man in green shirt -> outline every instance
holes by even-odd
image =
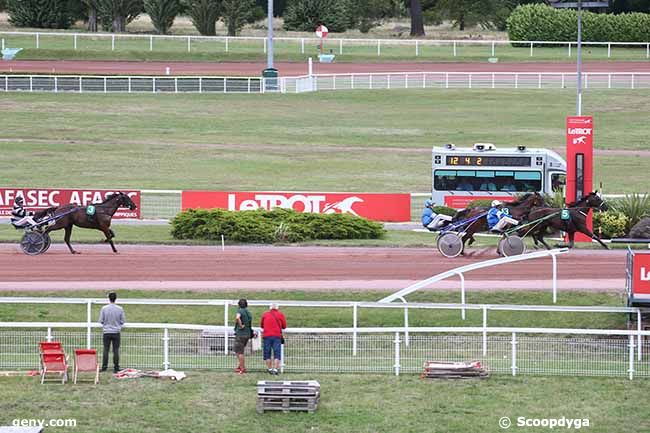
[[[234,372],[240,374],[246,373],[244,351],[249,339],[254,337],[254,332],[252,328],[252,316],[247,308],[248,304],[246,299],[239,299],[238,304],[239,308],[236,315],[235,326],[235,337],[234,350],[238,360],[238,365]]]

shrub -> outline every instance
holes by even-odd
[[[297,242],[319,239],[372,239],[382,237],[384,232],[381,224],[347,214],[326,214],[298,213],[292,210],[278,209],[271,211],[260,210],[237,212],[227,211],[222,209],[204,210],[189,209],[178,214],[172,221],[172,237],[179,239],[219,240],[222,234],[229,241],[247,243]]]
[[[63,29],[69,28],[73,22],[73,17],[75,10],[73,2],[69,0],[7,0],[7,8],[9,15],[9,22],[18,27],[52,28]]]
[[[150,17],[153,24],[156,30],[159,34],[167,34],[172,26],[175,18],[178,14],[180,9],[180,0],[144,0],[144,8],[146,12]]]
[[[221,10],[221,4],[219,0],[185,0],[184,4],[191,19],[194,26],[201,35],[210,36],[216,35],[216,22],[219,18]]]
[[[480,207],[485,207],[490,208],[492,200],[488,199],[479,199],[473,201],[468,204],[466,208],[468,209]]]
[[[616,212],[609,211],[605,212],[593,212],[593,230],[596,235],[603,238],[613,238],[625,236],[628,231],[628,227],[629,221],[628,217],[623,214]]]
[[[446,215],[453,216],[457,213],[455,209],[444,206],[436,206],[433,208],[433,212],[437,214],[441,214]]]
[[[626,233],[642,218],[646,216],[650,216],[650,196],[646,194],[635,194],[626,195],[624,198],[612,201],[609,205],[612,211],[614,211],[624,215],[628,218],[626,229]]]
[[[319,24],[324,24],[330,32],[343,32],[354,26],[354,21],[353,6],[350,0],[292,0],[288,3],[284,18],[284,29],[292,31],[304,31],[313,32]]]

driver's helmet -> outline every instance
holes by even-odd
[[[498,200],[494,200],[491,202],[491,206],[494,207],[501,206],[504,204],[500,201]]]
[[[22,196],[17,196],[15,199],[15,203],[19,205],[23,205],[24,201]]]
[[[426,201],[425,199],[424,206],[426,207],[430,207],[434,205],[434,201],[431,199],[427,199]]]

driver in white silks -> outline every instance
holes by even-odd
[[[26,212],[24,208],[24,201],[22,196],[15,197],[12,213],[11,222],[14,227],[18,228],[29,227],[37,224],[36,223],[33,218],[33,212]]]
[[[517,225],[520,223],[509,215],[509,209],[503,206],[502,202],[498,200],[492,200],[491,207],[487,215],[487,220],[490,231],[501,233],[510,225]]]
[[[452,217],[447,215],[441,214],[437,214],[433,211],[434,203],[432,199],[427,199],[424,204],[425,206],[421,219],[422,225],[426,228],[431,231],[435,231],[443,227],[451,221]]]

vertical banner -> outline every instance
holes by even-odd
[[[592,116],[568,116],[566,119],[566,152],[567,172],[566,191],[565,200],[567,204],[574,202],[593,191],[593,120]],[[589,237],[580,233],[576,233],[575,241],[580,242],[592,242]],[[592,221],[592,213],[590,212],[588,216],[587,223],[590,230],[593,230]]]

